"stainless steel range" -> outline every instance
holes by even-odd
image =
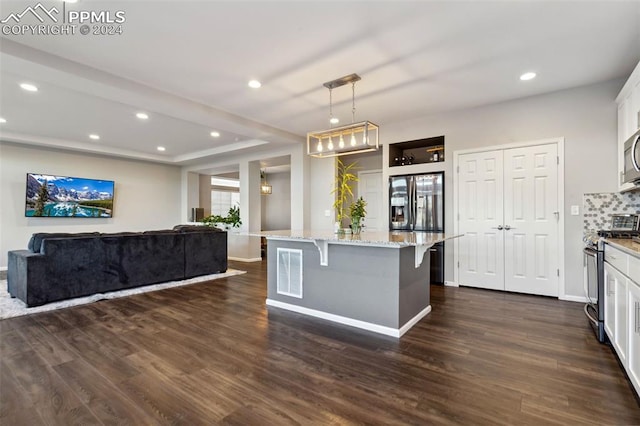
[[[604,238],[627,238],[640,239],[640,231],[638,231],[640,215],[632,214],[612,215],[612,225],[610,230],[602,230],[590,235],[586,235],[583,239],[585,246],[583,250],[584,260],[584,286],[587,302],[584,307],[585,313],[594,331],[599,342],[605,343],[607,339],[604,329],[604,293],[605,289],[604,272]]]

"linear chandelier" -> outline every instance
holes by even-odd
[[[332,89],[351,83],[352,87],[352,124],[307,133],[307,154],[314,157],[332,157],[374,151],[378,150],[379,146],[378,135],[379,126],[369,121],[355,122],[355,83],[362,78],[355,73],[324,83],[323,86],[329,89],[329,98],[330,102],[329,115],[329,121],[331,125],[338,123],[338,119],[332,115]]]

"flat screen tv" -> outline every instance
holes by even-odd
[[[111,218],[113,214],[114,181],[50,175],[45,174],[27,173],[25,217],[67,217],[90,218]]]

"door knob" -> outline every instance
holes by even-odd
[[[501,225],[497,226],[499,227],[492,227],[492,229],[503,230],[503,226]]]
[[[508,231],[508,230],[515,229],[517,228],[513,228],[508,225],[505,225],[504,229]]]

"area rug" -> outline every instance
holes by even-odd
[[[0,281],[0,320],[14,317],[43,312],[80,305],[92,303],[102,300],[112,299],[159,290],[202,282],[243,274],[247,272],[233,269],[229,269],[224,273],[207,275],[180,281],[174,281],[152,285],[105,293],[99,293],[88,296],[50,303],[40,306],[28,308],[25,303],[16,298],[11,298],[7,290],[7,280]]]

